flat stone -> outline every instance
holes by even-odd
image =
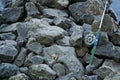
[[[16,37],[17,36],[10,32],[8,33],[4,33],[0,34],[0,39],[5,40],[15,40]]]

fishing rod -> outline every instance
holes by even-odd
[[[105,12],[107,8],[108,1],[106,1],[104,10],[102,16],[99,27],[96,33],[95,38],[93,45],[93,47],[91,51],[91,53],[89,65],[92,65],[93,60],[96,49],[97,45],[98,45],[98,41],[100,36],[100,32],[102,25],[105,13]]]

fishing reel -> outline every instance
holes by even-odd
[[[88,33],[90,34],[86,34],[84,38],[84,41],[87,46],[93,45],[96,39],[96,36],[92,33]]]

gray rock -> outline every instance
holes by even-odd
[[[19,70],[20,72],[25,74],[29,74],[29,70],[28,67],[20,67]]]
[[[0,0],[0,11],[4,10],[3,9],[11,4],[11,0]]]
[[[57,45],[52,45],[54,46],[44,48],[43,50],[44,56],[44,58],[47,64],[51,65],[55,62],[58,61],[56,62],[61,62],[68,68],[69,72],[73,72],[74,76],[78,79],[80,79],[84,72],[84,69],[82,65],[76,57],[75,53],[75,49],[72,47],[65,47]]]
[[[17,74],[19,68],[15,65],[13,64],[5,63],[1,63],[0,66],[0,78],[6,78],[14,75]]]
[[[17,7],[21,6],[26,2],[23,0],[11,0],[12,4],[10,5],[13,7]]]
[[[30,66],[36,64],[34,65],[38,64],[42,64],[44,60],[42,59],[44,58],[38,55],[33,56],[28,58],[27,57],[24,63],[25,66]]]
[[[120,45],[120,32],[117,32],[113,34],[113,36],[112,34],[110,38],[111,42],[115,44],[116,45]]]
[[[27,55],[27,49],[23,48],[21,48],[21,50],[19,54],[16,58],[14,62],[14,64],[18,66],[22,66],[25,60],[25,58]]]
[[[103,79],[105,80],[120,80],[120,73],[112,72],[114,73],[111,73],[107,76]]]
[[[88,52],[89,51],[88,48],[83,47],[81,48],[75,48],[77,56],[78,57],[84,57]]]
[[[104,17],[104,18],[102,26],[101,31],[106,32],[110,35],[114,34],[112,33],[115,32],[116,32],[118,28],[117,25],[116,26],[114,19],[113,21],[113,17],[112,19],[107,13]],[[94,21],[92,25],[92,31],[97,31],[98,29],[101,17],[102,16],[97,16]]]
[[[83,75],[82,80],[98,80],[98,76],[97,75],[93,75],[91,76],[84,76]]]
[[[70,11],[72,15],[75,19],[77,21],[83,20],[84,15],[90,14],[91,15],[98,15],[102,14],[103,10],[102,8],[103,6],[101,1],[95,0],[97,1],[91,1],[93,2],[88,1],[84,2],[78,2],[70,5],[69,7],[69,11]],[[90,16],[90,18],[91,18],[91,17]],[[89,23],[90,23],[90,22],[89,21]]]
[[[40,15],[40,13],[34,3],[30,2],[27,2],[26,5],[27,16],[29,16],[36,17]]]
[[[104,59],[98,59],[98,58],[94,56],[93,63],[95,66],[95,67],[99,67],[101,64],[103,60]],[[90,56],[90,54],[86,54],[83,58],[84,61],[88,64],[89,64],[91,54]]]
[[[104,45],[100,46],[97,47],[96,52],[95,54],[101,56],[105,56],[111,58],[112,58],[119,61],[120,57],[120,47],[116,46],[115,46],[110,42]]]
[[[2,18],[5,19],[5,22],[15,22],[19,20],[22,15],[23,11],[23,7],[15,7],[13,8],[5,8],[2,12]],[[13,16],[13,14],[14,14],[14,15]]]
[[[14,46],[8,45],[1,45],[0,48],[0,62],[12,62],[15,58],[18,53],[18,51]]]
[[[52,18],[57,17],[68,17],[68,14],[64,11],[58,9],[46,8],[47,9],[43,9],[43,15],[46,17],[54,17]]]
[[[29,31],[28,36],[31,37],[35,38],[37,40],[35,41],[43,45],[49,45],[53,44],[53,42],[64,37],[64,30],[63,29],[56,26],[48,26],[46,27],[37,29],[33,31]]]
[[[17,41],[18,44],[22,44],[27,41],[28,35],[27,37],[28,33],[29,29],[30,30],[31,25],[28,21],[28,24],[27,22],[25,23],[19,23],[17,26],[17,32],[18,36],[16,41]]]
[[[90,14],[87,14],[83,16],[83,22],[87,24],[91,24],[90,25],[93,23],[94,19],[94,15]]]
[[[55,79],[56,73],[56,72],[51,69],[48,65],[44,64],[41,64],[37,65],[33,65],[29,68],[30,74],[30,78],[31,76],[32,80],[46,80],[50,79],[51,80]]]
[[[15,40],[16,36],[17,35],[15,35],[10,32],[8,33],[4,33],[0,34],[0,39],[5,40]]]
[[[4,41],[0,41],[0,45],[5,45],[17,47],[17,42],[13,40],[6,40]]]
[[[53,69],[56,73],[58,76],[64,76],[66,72],[65,71],[65,66],[59,63],[57,63],[53,65]]]
[[[91,31],[92,29],[91,25],[84,23],[83,26],[82,26],[84,31]]]
[[[72,73],[70,73],[64,76],[62,76],[56,79],[57,80],[77,80],[74,76],[74,74]]]
[[[23,73],[19,74],[13,76],[8,79],[9,80],[29,80],[28,76]]]
[[[69,43],[70,37],[66,36],[64,38],[56,41],[57,44],[63,46],[70,46],[70,41]]]
[[[67,7],[69,3],[69,0],[57,0],[57,4],[63,7]]]
[[[73,46],[80,46],[81,48],[82,44],[83,33],[83,29],[82,26],[79,26],[77,25],[72,28],[74,28],[73,32],[70,37],[70,44]]]
[[[34,42],[26,45],[27,49],[31,51],[36,53],[37,54],[41,55],[42,49],[42,45],[41,44],[37,42]]]
[[[31,0],[29,1],[40,3],[42,5],[46,5],[47,6],[51,5],[51,3],[55,0],[43,0],[45,1],[41,0]]]

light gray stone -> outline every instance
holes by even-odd
[[[17,35],[15,35],[10,32],[8,33],[4,33],[0,34],[0,39],[5,40],[15,40],[16,36]]]

